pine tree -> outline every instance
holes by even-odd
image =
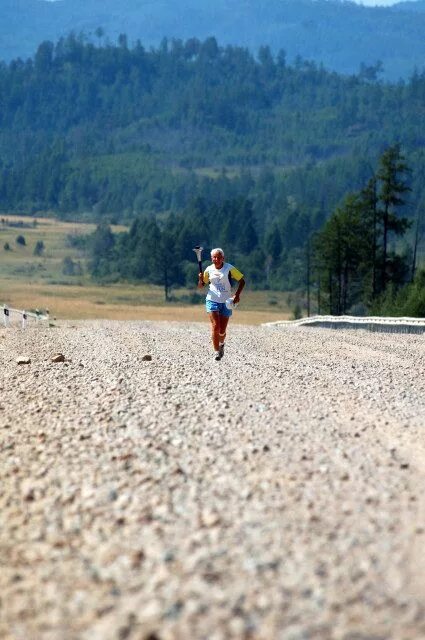
[[[403,235],[411,223],[404,217],[398,217],[397,212],[397,208],[407,204],[402,195],[410,191],[410,189],[406,184],[405,177],[410,171],[400,150],[400,145],[397,144],[390,147],[385,151],[380,160],[377,176],[380,185],[379,194],[379,200],[382,205],[382,216],[381,220],[382,228],[382,250],[380,287],[381,292],[385,292],[389,279],[389,268],[388,245],[389,234],[392,232],[398,235]]]

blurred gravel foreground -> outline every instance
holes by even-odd
[[[225,358],[215,363],[211,353],[208,324],[96,321],[0,330],[0,638],[10,640],[416,640],[425,639],[425,337],[301,328],[274,329],[231,325]]]

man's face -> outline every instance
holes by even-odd
[[[215,253],[211,253],[211,259],[215,267],[219,269],[223,266],[224,261],[224,257],[221,253],[217,252],[213,252]]]

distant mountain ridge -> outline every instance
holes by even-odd
[[[18,57],[25,58],[33,56],[39,44],[45,40],[55,41],[73,31],[77,33],[83,32],[94,41],[107,38],[115,42],[119,34],[126,34],[130,45],[139,39],[144,46],[157,46],[163,38],[204,38],[215,35],[220,44],[232,44],[245,46],[256,52],[261,45],[269,45],[274,53],[283,48],[290,60],[298,55],[341,73],[357,73],[361,64],[373,65],[379,60],[383,62],[384,77],[393,80],[411,75],[415,68],[421,71],[424,67],[425,55],[425,0],[402,2],[391,7],[365,7],[348,1],[332,0],[268,0],[265,7],[261,0],[217,0],[213,3],[206,0],[184,0],[184,4],[171,0],[61,0],[54,2],[43,0],[2,0],[0,12],[0,59],[7,61]],[[105,36],[95,35],[99,27],[103,30]]]
[[[396,10],[408,11],[417,12],[425,12],[425,0],[408,0],[406,1],[400,2],[393,6],[392,8]]]

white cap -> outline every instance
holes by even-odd
[[[233,298],[227,298],[225,302],[226,308],[230,310],[235,309],[237,306],[237,304],[235,304]]]

